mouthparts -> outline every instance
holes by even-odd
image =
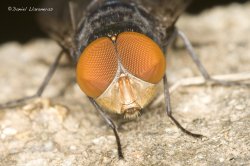
[[[123,105],[121,109],[121,110],[124,114],[124,118],[129,119],[134,119],[140,116],[140,113],[141,109],[140,105],[135,102],[132,103],[128,105]]]
[[[131,85],[129,78],[125,74],[121,74],[118,82],[119,84],[119,90],[120,96],[122,103],[121,112],[124,113],[124,117],[130,119],[132,119],[138,117],[140,114],[141,107],[136,101],[136,97],[134,94],[133,88]]]

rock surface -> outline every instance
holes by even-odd
[[[169,119],[164,111],[164,105],[163,101],[157,106],[147,108],[141,117],[134,121],[126,123],[121,119],[115,120],[119,127],[119,132],[121,139],[125,160],[118,160],[115,138],[112,132],[102,120],[74,82],[74,69],[70,68],[65,60],[59,68],[45,92],[43,98],[30,101],[22,107],[0,110],[0,166],[21,165],[32,166],[63,165],[61,166],[78,165],[122,165],[126,166],[133,165],[250,165],[250,89],[246,87],[201,86],[183,87],[172,93],[172,105],[175,117],[188,129],[207,136],[201,140],[192,138],[182,133]],[[235,4],[225,7],[218,7],[204,12],[197,16],[191,16],[185,15],[179,20],[178,25],[187,35],[194,45],[195,49],[201,60],[211,74],[223,74],[243,72],[250,72],[250,40],[249,36],[250,28],[249,14],[250,10],[250,3],[242,5]],[[1,89],[0,98],[1,103],[27,95],[33,94],[41,82],[47,70],[60,49],[52,40],[38,39],[23,45],[13,42],[7,43],[0,46],[0,85]],[[176,50],[169,50],[168,61],[168,75],[171,84],[179,79],[199,75],[195,66],[187,55],[185,50],[181,48]]]

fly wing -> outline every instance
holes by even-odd
[[[167,28],[173,26],[176,21],[180,15],[186,8],[191,2],[193,0],[123,0],[126,1],[133,2],[145,9],[160,22],[164,25],[163,26]]]
[[[81,20],[85,18],[86,16],[87,10],[87,6],[94,0],[45,0],[41,6],[43,8],[49,9],[47,8],[53,9],[53,11],[47,12],[41,12],[38,16],[38,21],[42,29],[51,37],[62,45],[65,49],[70,49],[70,47],[74,46],[73,39],[75,32],[76,34],[76,29]]]

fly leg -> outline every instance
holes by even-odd
[[[55,72],[56,68],[57,68],[60,60],[64,52],[64,50],[62,50],[57,56],[52,65],[51,65],[49,70],[42,83],[39,88],[34,95],[27,96],[16,100],[10,101],[6,103],[2,104],[0,104],[0,109],[14,107],[21,105],[25,102],[27,101],[41,96],[45,89],[52,77]]]
[[[191,43],[190,42],[186,36],[183,32],[177,29],[175,33],[183,40],[185,47],[187,50],[192,59],[196,65],[198,69],[202,75],[206,82],[214,84],[218,84],[226,86],[243,85],[248,85],[250,84],[246,84],[238,82],[228,81],[215,79],[211,77],[199,59],[194,50]]]
[[[116,126],[110,117],[106,114],[104,112],[100,106],[95,102],[93,98],[89,97],[90,102],[94,105],[95,109],[99,112],[102,117],[106,122],[108,125],[113,131],[116,139],[118,154],[119,159],[123,159],[124,157],[122,151],[122,149],[119,135],[118,134],[117,128]]]
[[[185,133],[191,136],[199,138],[203,137],[202,135],[193,133],[189,131],[180,125],[180,123],[172,116],[172,112],[170,98],[169,88],[168,86],[166,73],[163,78],[164,88],[164,94],[165,98],[166,110],[167,114],[171,120],[175,123],[177,127],[183,131]]]

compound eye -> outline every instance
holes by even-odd
[[[77,64],[76,72],[77,82],[83,92],[87,95],[91,97],[95,98],[101,95],[107,88],[110,84],[114,78],[117,71],[118,65],[118,64],[115,52],[115,48],[112,42],[109,38],[105,37],[104,37],[97,39],[88,45],[83,52],[80,57]]]
[[[119,35],[117,41],[117,50],[121,59],[121,61],[124,67],[132,74],[141,79],[150,83],[158,83],[163,77],[165,72],[166,66],[166,61],[163,53],[159,46],[151,39],[145,35],[135,32],[124,32],[120,34]]]

